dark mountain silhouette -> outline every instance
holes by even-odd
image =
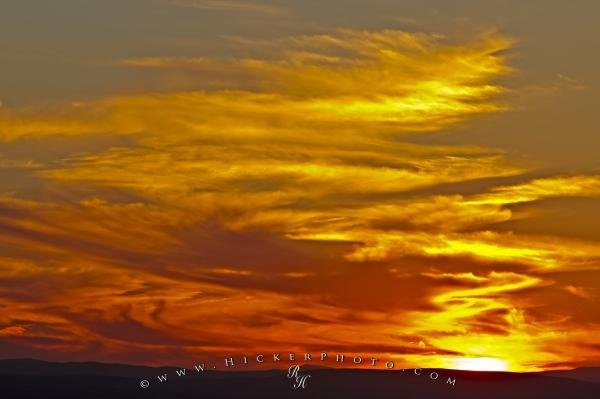
[[[310,375],[304,389],[294,390],[284,370],[244,371],[206,371],[199,373],[192,368],[187,370],[185,376],[178,376],[174,367],[153,367],[99,363],[54,363],[28,359],[0,360],[0,379],[2,398],[13,399],[52,398],[103,399],[150,398],[156,399],[219,398],[251,399],[256,398],[344,398],[357,399],[398,398],[431,399],[444,398],[529,399],[578,398],[600,398],[600,368],[585,368],[565,371],[534,373],[482,372],[453,370],[425,369],[417,376],[413,370],[393,371],[376,370],[365,367],[350,369],[336,369],[302,366],[299,374]],[[167,382],[159,382],[157,376],[167,374]],[[139,385],[145,379],[151,384],[145,389]],[[447,384],[448,377],[456,379],[455,385]]]
[[[600,383],[600,367],[584,367],[571,370],[566,370],[552,371],[544,372],[544,374],[548,376],[559,377],[574,379],[578,380],[591,382]]]

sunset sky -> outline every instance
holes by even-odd
[[[3,0],[0,11],[0,359],[29,357],[62,361],[92,360],[156,365],[189,363],[206,357],[281,352],[345,353],[391,359],[406,367],[440,367],[528,371],[600,364],[600,130],[598,100],[600,93],[600,3],[592,1],[358,0],[251,1],[247,0]]]

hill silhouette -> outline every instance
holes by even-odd
[[[245,371],[207,371],[199,373],[192,369],[187,371],[185,376],[178,377],[174,367],[154,367],[87,362],[83,363],[55,363],[29,359],[0,360],[0,380],[3,398],[14,399],[44,398],[49,399],[101,399],[150,398],[156,399],[221,398],[251,399],[256,398],[347,398],[354,399],[399,398],[432,399],[443,398],[528,399],[581,398],[600,398],[600,368],[587,368],[553,372],[532,373],[482,372],[454,370],[424,369],[421,375],[415,375],[413,371],[388,371],[363,368],[347,369],[333,369],[314,367],[301,368],[301,374],[311,374],[305,389],[295,390],[283,370]],[[167,382],[159,382],[156,377],[167,373]],[[142,388],[140,382],[145,379],[149,380],[150,387]],[[446,383],[449,376],[456,379],[455,386]],[[428,376],[433,372],[440,376],[435,381]]]

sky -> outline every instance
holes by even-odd
[[[187,363],[205,358],[280,352],[342,353],[393,359],[401,366],[527,371],[600,365],[600,175],[597,100],[600,90],[598,3],[593,1],[416,1],[82,0],[4,0],[0,6],[0,330],[0,359],[29,357],[57,361],[105,361],[155,365]]]

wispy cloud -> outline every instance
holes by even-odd
[[[260,1],[244,0],[164,0],[169,3],[177,6],[194,8],[204,10],[212,10],[236,12],[245,12],[258,13],[270,15],[280,15],[285,13],[285,9],[280,6]]]
[[[394,31],[339,31],[325,35],[291,37],[268,43],[249,41],[246,57],[206,58],[160,56],[121,60],[122,65],[165,73],[187,73],[191,78],[189,91],[114,96],[86,102],[0,110],[0,138],[6,145],[30,144],[26,162],[3,156],[1,164],[21,170],[40,187],[39,192],[4,192],[0,197],[0,245],[7,255],[0,257],[1,303],[12,311],[0,317],[0,333],[17,345],[49,353],[54,350],[77,358],[136,359],[146,362],[164,362],[176,357],[263,350],[288,344],[290,332],[309,326],[312,333],[297,339],[292,349],[362,346],[397,357],[402,362],[434,367],[451,365],[455,356],[502,356],[512,369],[534,369],[559,360],[559,355],[545,348],[568,338],[592,338],[598,329],[577,318],[565,319],[560,309],[539,316],[535,311],[550,298],[596,297],[578,281],[555,285],[556,273],[594,273],[600,265],[600,247],[596,241],[497,228],[505,222],[533,217],[526,205],[534,208],[544,201],[600,197],[600,176],[582,173],[535,177],[525,164],[514,162],[504,152],[468,145],[414,144],[408,135],[425,135],[465,123],[475,116],[506,111],[499,79],[511,73],[504,56],[512,41],[499,35],[485,35],[460,45],[435,36]],[[63,149],[63,156],[41,162],[34,156],[48,142]],[[568,345],[561,356],[575,360],[578,349]],[[223,2],[222,7],[236,8],[237,2]],[[101,145],[92,144],[99,138],[110,137]],[[211,8],[214,2],[197,2]],[[465,344],[465,333],[474,338]]]

